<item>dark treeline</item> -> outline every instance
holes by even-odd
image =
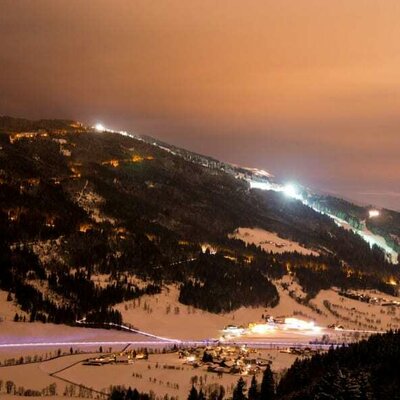
[[[72,274],[64,272],[54,273],[49,274],[48,279],[49,288],[56,293],[61,295],[65,298],[74,302],[79,310],[83,313],[106,306],[137,298],[145,294],[155,294],[160,292],[160,288],[149,283],[145,288],[141,289],[132,284],[119,281],[101,288],[96,286],[85,271],[78,271]]]
[[[292,253],[284,253],[279,255],[267,254],[255,261],[270,277],[278,278],[289,271],[298,281],[309,298],[315,297],[320,290],[328,289],[333,286],[339,287],[344,290],[351,289],[368,289],[373,288],[391,295],[397,295],[397,288],[387,283],[390,277],[398,275],[399,271],[394,267],[390,267],[390,272],[381,271],[374,273],[357,268],[352,267],[342,261],[337,257],[332,255],[308,256],[294,252]],[[260,260],[262,260],[262,264],[260,265]]]
[[[357,271],[352,271],[343,267],[327,264],[324,269],[316,269],[308,268],[300,264],[293,268],[293,272],[303,289],[308,295],[311,298],[317,295],[320,290],[327,289],[333,286],[339,287],[343,290],[352,289],[366,289],[373,288],[385,293],[396,296],[397,294],[397,288],[385,282],[372,274],[367,274]]]
[[[132,284],[120,280],[103,288],[96,286],[86,271],[79,270],[74,273],[62,271],[47,273],[40,264],[35,254],[25,248],[10,249],[4,238],[0,243],[0,288],[14,293],[15,299],[20,306],[30,317],[30,321],[36,321],[73,324],[82,317],[86,317],[88,322],[111,322],[119,324],[123,321],[119,312],[110,308],[116,303],[140,297],[144,294],[152,294],[159,293],[160,289],[157,285],[149,284],[142,289]],[[58,304],[29,283],[32,278],[47,282],[48,288],[63,298],[63,304]]]
[[[131,386],[127,389],[122,387],[113,387],[112,392],[111,390],[110,400],[154,400],[155,396],[148,394],[139,392],[137,389],[131,389]]]
[[[184,304],[189,304],[199,308],[218,313],[223,312],[228,312],[243,306],[258,306],[273,307],[279,303],[279,295],[276,288],[259,269],[245,265],[240,265],[218,254],[214,256],[206,254],[200,254],[196,260],[185,264],[184,271],[185,280],[181,287],[180,292],[179,301]]]
[[[264,373],[261,385],[258,385],[256,380],[253,376],[246,395],[246,389],[243,379],[239,379],[232,396],[233,400],[372,400],[391,400],[400,398],[400,331],[372,336],[367,340],[336,349],[330,349],[327,353],[315,355],[308,359],[297,360],[281,378],[277,383],[268,367]]]
[[[277,390],[279,398],[286,399],[372,399],[398,399],[400,391],[400,331],[372,336],[367,340],[334,350],[329,350],[326,354],[316,355],[309,359],[296,361],[283,377],[279,383]]]

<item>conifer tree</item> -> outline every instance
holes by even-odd
[[[245,385],[245,383],[242,377],[240,377],[235,388],[234,388],[232,400],[246,400],[246,397],[244,393],[246,383]]]
[[[206,400],[205,397],[205,396],[202,389],[201,388],[198,394],[198,400]]]
[[[336,366],[334,370],[328,373],[321,378],[316,388],[315,395],[315,400],[330,400],[343,399],[342,394],[343,396],[343,391],[344,387],[342,386],[344,383],[341,373],[337,366]]]
[[[189,393],[188,400],[198,400],[199,396],[197,391],[194,385],[192,385],[192,387]]]
[[[362,372],[359,377],[360,389],[360,399],[363,400],[372,400],[374,397],[373,392],[370,381],[370,378],[368,374],[364,372]]]
[[[275,399],[275,385],[272,371],[270,367],[270,365],[268,365],[264,372],[262,381],[261,386],[260,400],[271,400]]]
[[[356,379],[348,373],[343,373],[341,379],[343,390],[343,398],[346,400],[359,400],[361,397],[361,390],[360,385],[357,379]]]
[[[259,394],[257,382],[255,375],[253,375],[248,393],[248,400],[259,400]]]

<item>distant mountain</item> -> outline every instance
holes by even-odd
[[[235,166],[172,146],[151,138],[89,127],[75,121],[61,120],[32,121],[7,117],[0,117],[0,217],[1,253],[0,288],[14,293],[17,300],[32,319],[72,323],[79,318],[85,317],[94,321],[120,321],[121,316],[111,308],[116,302],[158,292],[163,284],[170,282],[178,283],[181,289],[180,302],[216,312],[227,311],[241,306],[276,305],[279,297],[272,280],[290,270],[312,297],[321,289],[334,285],[342,287],[374,287],[392,294],[397,289],[392,284],[400,279],[398,267],[389,262],[384,252],[376,246],[372,247],[358,234],[340,227],[333,217],[346,221],[360,232],[366,228],[385,239],[395,250],[399,244],[399,213],[382,209],[380,219],[368,219],[368,209],[331,197],[317,195],[303,188],[288,191],[267,172]],[[316,256],[295,253],[273,254],[228,236],[238,227],[258,227],[294,241],[320,254]],[[94,278],[100,274],[110,274],[115,278],[113,284],[101,287]],[[147,283],[143,286],[134,282],[133,276]]]

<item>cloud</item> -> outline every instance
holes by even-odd
[[[240,0],[169,0],[161,3],[144,0],[96,0],[96,6],[85,0],[38,0],[31,2],[2,0],[0,19],[0,113],[34,118],[51,117],[75,118],[92,123],[98,119],[118,128],[153,135],[226,160],[271,170],[275,175],[288,176],[316,187],[326,187],[341,193],[367,191],[372,188],[387,194],[400,180],[399,150],[400,64],[399,50],[400,24],[400,3],[396,0],[360,0],[323,2],[316,0],[258,0],[247,2]]]

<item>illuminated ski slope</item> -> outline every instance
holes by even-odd
[[[388,245],[383,237],[379,235],[377,235],[372,232],[365,226],[362,230],[358,230],[354,228],[346,221],[335,216],[330,214],[326,214],[334,220],[337,225],[349,230],[351,230],[356,233],[360,235],[366,242],[370,244],[370,246],[376,245],[383,249],[387,253],[389,258],[391,259],[392,263],[398,263],[398,254]]]
[[[346,221],[341,219],[334,215],[327,213],[325,213],[312,206],[303,196],[294,184],[290,184],[282,185],[265,181],[259,181],[249,180],[250,186],[251,188],[263,190],[272,190],[278,192],[282,192],[289,197],[299,200],[305,205],[320,213],[328,216],[334,220],[337,225],[343,227],[344,229],[351,230],[359,235],[371,246],[376,245],[385,251],[389,260],[390,261],[395,264],[398,262],[398,253],[388,245],[386,241],[382,236],[375,234],[369,230],[365,225],[363,229],[357,229],[353,227]]]

